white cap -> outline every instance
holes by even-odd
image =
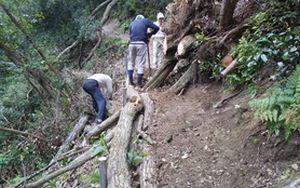
[[[135,20],[140,19],[144,19],[144,16],[142,15],[137,15],[135,19]]]
[[[163,13],[159,12],[157,15],[157,20],[161,18],[165,18],[164,17]]]

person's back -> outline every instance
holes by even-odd
[[[147,19],[145,18],[141,18],[139,19],[135,19],[131,24],[129,29],[130,35],[130,42],[142,42],[140,41],[147,43],[148,39],[147,29],[150,28],[153,30],[149,35],[155,34],[159,29],[160,28],[153,23]]]
[[[100,87],[104,89],[105,88],[107,92],[106,95],[107,93],[108,98],[110,98],[111,97],[113,88],[112,87],[112,81],[111,77],[105,74],[97,73],[99,74],[95,74],[88,77],[87,79],[91,79],[96,80],[99,84]]]
[[[135,64],[137,64],[137,85],[140,89],[142,86],[142,79],[144,71],[144,67],[146,60],[147,49],[147,45],[149,38],[159,30],[159,27],[147,19],[145,19],[143,15],[138,15],[135,19],[131,24],[129,30],[130,38],[130,42],[128,50],[128,57],[127,72],[129,84],[133,85],[133,75]],[[150,33],[147,33],[148,28],[152,29]]]

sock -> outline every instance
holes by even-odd
[[[137,84],[138,86],[142,86],[142,80],[143,74],[138,74],[137,77]]]

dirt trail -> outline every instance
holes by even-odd
[[[159,187],[193,187],[198,188],[220,187],[224,188],[243,187],[271,187],[282,179],[284,180],[291,176],[297,170],[290,167],[291,163],[295,165],[296,157],[287,156],[286,160],[274,159],[279,150],[267,143],[266,136],[261,134],[250,136],[259,128],[258,121],[254,120],[247,105],[247,100],[246,92],[243,92],[219,109],[213,108],[213,105],[219,101],[224,94],[219,84],[211,84],[199,86],[189,91],[183,96],[179,96],[152,92],[151,96],[155,103],[156,109],[154,124],[147,131],[157,143],[152,149],[151,155],[154,156],[156,165],[158,169],[158,175]],[[282,176],[287,172],[289,173],[287,177]]]

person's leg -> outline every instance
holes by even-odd
[[[128,77],[129,81],[129,84],[133,85],[133,74],[135,65],[136,55],[136,49],[135,45],[130,44],[128,50],[128,57],[127,72]]]
[[[93,106],[94,110],[98,113],[98,107],[96,102],[93,96],[93,91],[96,90],[94,89],[98,87],[98,84],[96,80],[86,79],[88,80],[85,80],[82,87],[85,92],[89,94],[92,98],[93,102]]]
[[[93,107],[95,110],[97,114],[98,112],[98,107],[96,102],[94,98],[92,96],[93,102]]]
[[[142,79],[144,71],[145,62],[146,62],[147,49],[147,45],[145,44],[141,45],[140,44],[137,48],[137,57],[136,57],[138,65],[138,70],[137,74],[138,72],[137,80],[137,84],[140,88],[142,85]]]
[[[98,108],[98,112],[97,121],[99,123],[105,120],[106,104],[105,98],[103,96],[98,86],[96,89],[92,91],[92,96],[93,98],[96,102]]]

